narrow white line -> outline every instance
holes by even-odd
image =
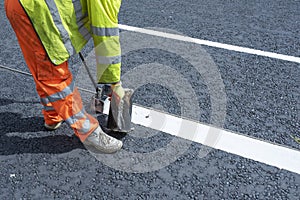
[[[149,109],[140,106],[134,105],[132,115],[132,122],[143,126],[162,131],[169,134],[203,144],[207,146],[227,152],[263,163],[299,174],[300,174],[300,151],[281,146],[249,137],[213,127],[184,119]]]
[[[19,70],[8,67],[1,65],[0,64],[0,68],[6,69],[6,70],[14,72],[25,75],[30,76],[32,77],[33,76],[29,73]],[[80,90],[88,93],[95,94],[96,94],[96,91],[92,91],[84,88],[78,87],[76,87]]]
[[[189,37],[180,35],[162,32],[148,29],[146,29],[135,27],[119,24],[119,28],[124,30],[141,33],[160,37],[188,42],[213,47],[229,50],[239,52],[256,55],[273,58],[292,62],[299,63],[300,63],[300,58],[292,56],[286,55],[270,52],[243,47],[226,44],[204,40]]]
[[[0,68],[2,68],[10,71],[19,73],[25,75],[31,76],[31,74],[30,73],[15,69],[1,65],[0,64]]]

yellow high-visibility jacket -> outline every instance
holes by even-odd
[[[121,53],[119,40],[118,15],[121,4],[121,0],[20,0],[20,2],[31,21],[50,59],[54,64],[58,65],[68,60],[69,57],[81,51],[92,36],[93,38],[95,49],[97,65],[97,77],[99,83],[112,83],[120,81]]]

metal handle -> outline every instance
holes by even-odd
[[[82,54],[81,53],[80,51],[79,54],[79,55],[81,59],[88,74],[90,79],[92,82],[97,92],[98,92],[99,88],[98,90],[97,84],[93,78],[93,77],[89,69],[88,68],[88,67]]]

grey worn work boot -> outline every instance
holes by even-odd
[[[121,149],[123,144],[122,141],[116,139],[108,135],[102,131],[102,130],[99,125],[99,127],[89,135],[83,143],[85,145],[89,145],[94,147],[98,150],[104,153],[114,153]]]

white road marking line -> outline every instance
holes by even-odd
[[[300,58],[292,56],[286,55],[270,52],[259,50],[243,47],[232,45],[215,42],[194,38],[189,37],[175,34],[167,33],[153,30],[141,28],[125,25],[119,24],[119,28],[124,30],[141,33],[170,39],[178,40],[186,42],[194,43],[196,44],[219,48],[228,50],[233,51],[250,54],[273,58],[288,61],[298,63],[300,63]]]
[[[133,104],[132,118],[132,122],[140,125],[164,132],[169,134],[196,142],[217,149],[259,162],[292,172],[300,174],[300,151],[267,142],[221,129],[216,128],[206,125],[177,117],[164,113],[139,106]],[[190,130],[194,130],[196,132],[190,132],[185,130],[181,130],[181,126],[182,124]],[[212,142],[205,139],[209,136],[217,139]],[[157,124],[153,123],[153,118],[156,117],[155,121],[160,121],[164,123]],[[158,117],[161,120],[157,120]]]

